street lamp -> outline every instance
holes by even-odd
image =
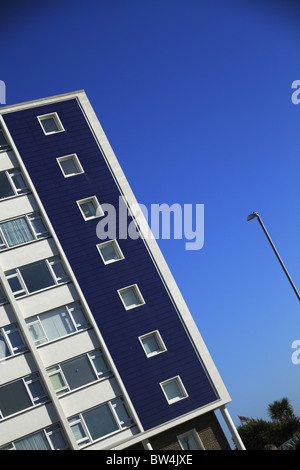
[[[300,296],[290,276],[281,259],[269,235],[258,213],[259,212],[254,212],[247,217],[247,221],[249,221],[255,218],[257,218],[259,223],[261,226],[264,232],[274,251],[286,275],[299,301],[300,301]]]

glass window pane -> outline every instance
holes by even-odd
[[[41,340],[45,338],[45,335],[39,323],[34,323],[36,324],[30,325],[28,327],[32,337],[35,342],[39,342],[36,344],[41,344],[42,341]],[[47,340],[45,339],[43,342],[44,342]]]
[[[6,222],[1,223],[0,226],[2,230],[6,240],[9,247],[28,242],[34,239],[34,238],[28,225],[28,223],[25,217],[24,217]]]
[[[16,189],[18,193],[21,193],[27,191],[27,186],[22,176],[19,172],[11,172],[10,174]]]
[[[82,211],[85,217],[85,218],[94,217],[96,216],[96,208],[93,202],[91,201],[87,201],[89,202],[81,203],[80,206]]]
[[[150,335],[145,338],[142,339],[142,342],[145,350],[147,354],[152,354],[150,353],[156,352],[161,350],[159,345],[156,339],[155,335]]]
[[[69,334],[76,331],[74,326],[71,321],[68,313],[65,307],[62,307],[46,313],[40,316],[40,320],[45,331],[48,339],[50,341],[55,339]]]
[[[19,440],[15,442],[15,446],[16,450],[51,450],[51,448],[44,433],[45,432],[39,432],[27,437],[23,439]]]
[[[139,305],[142,303],[141,302],[136,293],[136,291],[134,288],[130,288],[121,292],[121,296],[126,307],[130,307]]]
[[[5,340],[3,335],[1,331],[0,332],[0,359],[2,359],[11,355],[11,354]]]
[[[96,377],[89,360],[86,356],[83,356],[67,362],[60,365],[69,386],[71,390],[87,384],[96,380]]]
[[[106,435],[118,430],[118,427],[110,409],[109,405],[105,404],[84,413],[83,414],[84,419],[93,440],[95,440]]]
[[[99,376],[103,376],[104,373],[106,377],[109,373],[107,365],[105,361],[100,352],[95,352],[97,353],[91,353],[90,356],[92,360],[97,372]]]
[[[115,248],[114,243],[109,243],[107,244],[100,247],[101,246],[99,246],[102,256],[105,262],[107,262],[111,260],[116,260],[120,258],[120,257]]]
[[[4,136],[2,131],[0,129],[0,148],[1,150],[5,148],[9,147]]]
[[[169,401],[177,399],[184,397],[183,396],[182,392],[178,384],[177,380],[173,380],[163,385],[164,390]]]
[[[30,216],[30,220],[33,227],[34,231],[38,238],[40,237],[38,236],[46,236],[48,233],[48,231],[43,221],[40,216],[36,215],[37,216]]]
[[[22,290],[23,290],[23,288],[17,276],[15,276],[8,279],[8,282],[12,290],[12,292],[16,292]]]
[[[67,176],[68,175],[76,174],[80,172],[81,172],[76,162],[74,157],[70,157],[70,158],[60,160],[60,164],[64,174]]]
[[[11,186],[5,173],[3,172],[1,173],[0,174],[0,199],[10,197],[14,195],[15,194]]]
[[[6,302],[6,298],[3,292],[1,286],[0,289],[0,305],[4,304]]]
[[[75,437],[76,441],[78,441],[82,439],[87,436],[86,435],[85,432],[81,423],[78,423],[73,425],[72,424],[71,428]]]
[[[5,417],[24,409],[32,406],[32,403],[25,386],[22,380],[19,380],[10,384],[0,387],[0,409],[2,413],[3,417]]]
[[[11,344],[11,345],[15,351],[24,349],[24,343],[22,338],[19,332],[15,330],[15,331],[8,333],[8,337]]]
[[[33,381],[28,383],[28,386],[32,395],[32,398],[35,400],[40,399],[38,398],[44,397],[45,393],[43,388],[39,380],[35,380]]]
[[[20,271],[29,293],[37,291],[50,286],[54,285],[54,281],[45,262],[41,261],[21,268],[19,269]]]
[[[69,306],[69,308],[77,328],[80,329],[88,326],[88,323],[83,313],[79,304],[72,304],[72,306]]]
[[[58,371],[58,373],[51,375],[50,378],[52,384],[55,390],[61,389],[61,388],[65,386],[65,384],[62,377],[60,373]]]
[[[59,450],[67,449],[68,446],[67,445],[61,431],[58,430],[50,434],[50,436],[49,436],[54,450]]]
[[[55,120],[53,117],[49,117],[47,118],[43,118],[41,121],[43,127],[46,133],[59,131],[59,129]]]
[[[55,274],[55,275],[57,282],[66,282],[68,279],[68,277],[61,262],[59,261],[55,261],[57,262],[51,262],[51,266]]]

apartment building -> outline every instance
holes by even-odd
[[[215,412],[220,410],[238,449],[243,446],[226,408],[230,397],[154,238],[149,235],[147,222],[143,217],[130,187],[84,91],[65,94],[0,108],[0,449],[63,450],[179,450],[228,449],[229,445]],[[107,207],[114,207],[117,215],[114,237],[99,238],[98,223],[105,220]],[[124,227],[135,227],[135,236],[124,235]]]

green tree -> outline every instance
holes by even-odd
[[[287,421],[285,420],[295,419],[294,411],[288,399],[288,398],[285,397],[280,400],[276,400],[271,404],[268,405],[268,413],[272,421]]]
[[[262,419],[252,420],[238,427],[237,429],[244,444],[247,450],[262,450],[266,444],[273,444],[278,447],[279,446],[290,439],[298,432],[300,432],[300,420],[295,416],[294,411],[287,398],[283,398],[282,400],[276,401],[269,405],[268,406],[268,411],[271,421],[266,421]]]

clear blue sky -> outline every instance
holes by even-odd
[[[296,286],[300,289],[300,222],[299,211],[300,189],[300,107],[291,103],[292,81],[300,79],[300,8],[295,1],[180,0],[111,0],[62,1],[32,2],[1,2],[1,80],[5,81],[7,89],[7,105],[81,89],[85,90],[139,202],[149,207],[153,203],[205,204],[205,244],[200,251],[185,251],[184,240],[159,240],[159,244],[232,398],[228,409],[235,423],[239,424],[238,415],[267,419],[267,404],[285,396],[289,398],[296,413],[300,415],[299,366],[292,363],[292,342],[300,338],[300,316],[299,303],[257,221],[246,222],[247,215],[254,211],[259,212]]]

